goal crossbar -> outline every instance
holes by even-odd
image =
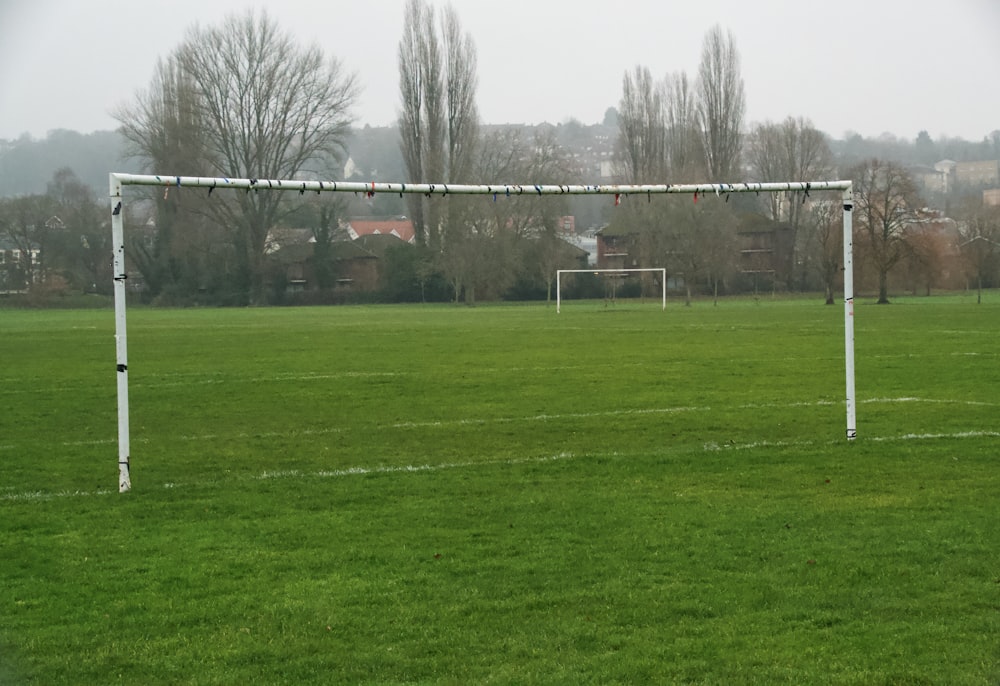
[[[464,184],[430,183],[360,182],[302,180],[277,180],[245,178],[205,177],[111,173],[112,184],[146,186],[176,187],[225,188],[249,190],[287,190],[291,191],[418,194],[444,196],[452,194],[475,195],[592,195],[713,194],[721,196],[729,193],[798,192],[846,190],[851,187],[852,181],[841,181],[675,184],[603,184],[589,185],[569,184]]]
[[[845,354],[847,439],[856,439],[856,414],[854,354],[853,229],[853,186],[850,180],[747,183],[566,185],[554,184],[505,184],[389,183],[181,176],[109,173],[113,253],[117,395],[118,405],[118,444],[119,492],[131,490],[126,307],[126,257],[124,235],[123,186],[149,186],[208,189],[209,194],[217,189],[233,189],[247,192],[278,191],[359,193],[371,195],[379,193],[420,194],[431,196],[468,195],[516,196],[529,195],[614,195],[617,203],[622,197],[676,194],[726,196],[731,193],[838,191],[842,194],[843,220]]]
[[[571,273],[590,273],[594,274],[605,273],[617,274],[624,273],[647,272],[659,272],[661,275],[661,296],[662,310],[666,310],[666,268],[622,268],[618,269],[608,268],[600,269],[560,269],[556,271],[556,309],[557,313],[561,313],[561,278],[562,274]]]

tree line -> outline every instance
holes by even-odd
[[[956,212],[958,223],[929,210],[917,184],[902,163],[874,157],[857,160],[842,155],[838,163],[827,138],[808,119],[789,117],[781,122],[761,122],[748,127],[744,121],[745,97],[739,55],[733,36],[716,25],[705,36],[699,68],[694,79],[681,71],[657,80],[641,65],[624,75],[619,117],[619,159],[622,178],[631,183],[655,183],[667,179],[703,178],[711,182],[746,181],[803,181],[841,178],[854,180],[854,253],[860,257],[857,283],[874,288],[879,303],[889,303],[890,276],[905,266],[904,281],[936,287],[950,269],[994,285],[998,267],[996,249],[1000,240],[1000,212],[983,206],[981,198],[966,198]],[[831,304],[842,261],[841,199],[818,199],[784,192],[696,205],[634,202],[613,217],[607,232],[634,236],[638,266],[667,267],[684,286],[689,303],[693,287],[717,293],[765,272],[775,288],[801,291],[822,288]],[[788,261],[780,267],[773,258],[754,263],[754,252],[775,254],[774,243],[738,252],[738,233],[762,228],[788,235]],[[928,160],[936,153],[924,131],[916,146]],[[1000,149],[1000,131],[982,145]]]
[[[93,191],[68,168],[57,170],[48,183],[46,193],[0,198],[0,294],[30,292],[34,302],[43,302],[50,297],[81,293],[110,294],[112,290],[111,249],[110,225],[106,218],[106,203],[98,203]]]
[[[116,112],[128,156],[141,171],[245,178],[336,179],[343,169],[359,80],[317,45],[301,46],[265,12],[248,11],[210,27],[192,27],[181,44],[158,63],[148,87]],[[619,181],[658,184],[668,179],[706,181],[856,179],[856,235],[881,301],[888,301],[889,275],[902,264],[929,273],[947,247],[927,238],[925,203],[903,165],[876,156],[855,161],[803,117],[747,126],[739,52],[733,35],[717,25],[705,35],[697,73],[676,72],[657,80],[643,65],[624,73],[618,109],[608,119],[617,126],[615,162]],[[145,297],[182,302],[190,296],[222,304],[266,303],[282,299],[268,243],[272,230],[286,225],[312,228],[315,286],[332,290],[337,279],[331,257],[348,201],[329,195],[302,197],[266,192],[208,194],[187,189],[156,189],[128,206],[129,258],[142,277]],[[440,11],[425,0],[408,0],[398,52],[400,107],[396,130],[407,181],[475,184],[484,180],[556,183],[591,181],[551,130],[483,127],[477,110],[476,46],[453,7]],[[469,302],[519,293],[549,293],[555,268],[577,266],[560,237],[559,219],[569,211],[565,199],[523,196],[483,202],[483,198],[406,196],[404,209],[415,227],[416,243],[385,257],[395,272],[391,298],[410,299],[416,293]],[[791,267],[779,275],[782,290],[824,289],[831,300],[840,266],[839,204],[778,194],[699,203],[629,201],[607,213],[606,232],[634,235],[641,266],[665,266],[687,292],[735,290],[749,270],[737,260],[737,232],[756,216],[781,227],[791,236]],[[27,196],[0,202],[0,236],[27,248],[18,255],[44,254],[45,265],[5,264],[11,282],[63,283],[69,288],[106,290],[107,220],[71,173],[63,170],[45,195]],[[996,276],[996,219],[986,208],[969,203],[956,230],[962,255],[978,282],[991,286]],[[921,135],[914,146],[926,158],[941,150]]]

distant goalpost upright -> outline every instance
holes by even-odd
[[[661,295],[662,311],[666,309],[666,268],[623,268],[619,269],[607,268],[605,269],[559,269],[556,273],[556,309],[557,313],[561,313],[561,280],[562,274],[571,273],[588,273],[597,274],[601,273],[618,274],[626,274],[638,272],[660,272]]]
[[[675,194],[701,195],[722,197],[734,193],[837,191],[842,193],[843,221],[845,356],[847,440],[856,439],[856,414],[854,348],[853,233],[853,184],[847,180],[809,182],[622,185],[463,184],[379,183],[252,179],[111,173],[109,177],[113,254],[118,432],[119,493],[131,490],[126,307],[126,257],[124,235],[124,207],[123,186],[145,186],[203,188],[210,193],[216,189],[230,189],[248,192],[295,191],[302,192],[341,192],[372,195],[378,193],[421,194],[428,196],[469,195],[507,196],[516,195],[614,195],[616,204],[624,197]]]

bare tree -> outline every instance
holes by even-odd
[[[47,187],[47,193],[53,210],[60,219],[64,241],[60,248],[60,258],[70,283],[86,292],[111,293],[113,281],[111,263],[107,256],[112,254],[111,237],[106,217],[93,190],[79,179],[70,168],[61,168],[55,172]]]
[[[841,202],[828,201],[815,203],[811,208],[807,221],[811,228],[807,233],[810,238],[813,249],[806,251],[815,255],[809,261],[823,286],[825,293],[825,304],[834,305],[834,290],[838,275],[841,271],[841,265],[843,250],[843,218]]]
[[[948,274],[947,257],[954,244],[954,237],[935,229],[935,221],[923,225],[919,224],[913,225],[907,233],[906,242],[906,252],[902,261],[902,268],[912,294],[916,295],[919,289],[924,289],[925,295],[930,296],[933,287],[943,282]]]
[[[546,275],[550,266],[565,256],[565,245],[558,237],[558,218],[566,213],[565,199],[528,193],[493,198],[484,203],[481,197],[451,197],[451,218],[443,237],[439,260],[443,271],[451,284],[457,301],[464,292],[465,302],[473,305],[477,297],[500,295],[514,284],[523,265],[523,253],[530,246],[535,250],[534,261]],[[557,183],[569,173],[568,161],[552,130],[538,132],[532,141],[526,141],[518,130],[499,130],[483,138],[480,146],[481,154],[473,170],[479,177],[497,179],[529,179],[540,184]]]
[[[482,177],[492,179],[527,180],[540,184],[561,184],[572,172],[564,150],[558,143],[554,129],[539,128],[531,140],[526,140],[520,131],[514,130],[496,133],[484,139],[478,172]],[[542,197],[532,193],[512,196],[490,204],[493,231],[507,230],[518,238],[528,238],[544,229],[555,230],[556,219],[567,213],[567,203],[563,197]]]
[[[703,172],[704,164],[700,135],[696,94],[684,72],[675,72],[658,82],[653,80],[648,68],[637,66],[633,72],[626,72],[623,78],[623,89],[618,118],[619,135],[617,152],[625,180],[631,183],[663,183],[669,174],[690,179]]]
[[[428,123],[428,107],[433,115],[439,112],[438,104],[426,104],[427,99],[440,98],[440,68],[433,17],[433,7],[428,7],[420,0],[410,0],[405,9],[404,30],[398,49],[398,64],[400,80],[401,110],[399,121],[401,151],[409,177],[415,181],[426,181],[428,176],[437,170],[424,168],[433,165],[433,161],[426,159],[430,153],[431,139],[436,138],[441,122]],[[424,244],[427,240],[427,231],[424,213],[424,203],[418,196],[409,196],[408,203],[418,242]]]
[[[784,155],[781,126],[772,122],[767,122],[753,126],[747,144],[747,161],[750,168],[753,180],[763,182],[799,180],[799,177],[793,177],[788,169],[787,159]],[[766,212],[773,221],[781,221],[787,200],[781,193],[768,193],[762,200],[767,203]]]
[[[442,31],[445,60],[446,117],[447,135],[446,180],[458,182],[466,181],[474,163],[479,129],[478,108],[475,100],[478,84],[476,48],[470,34],[462,32],[460,20],[453,6],[448,5],[442,19]]]
[[[351,119],[349,114],[358,90],[355,76],[346,73],[336,59],[326,57],[319,45],[301,47],[265,13],[250,12],[230,16],[219,26],[190,28],[184,42],[158,72],[148,93],[140,94],[134,107],[120,111],[119,119],[133,144],[151,153],[180,154],[179,164],[217,176],[259,179],[288,179],[307,168],[329,174],[342,154]],[[281,215],[285,200],[283,193],[249,193],[216,197],[207,207],[216,222],[230,229],[240,288],[254,300],[262,296],[263,261],[266,236]],[[180,128],[161,141],[157,132],[147,127],[175,120]],[[183,93],[191,92],[190,104],[185,96],[174,111],[161,112],[156,108],[172,106],[171,87]]]
[[[623,79],[623,91],[618,115],[619,135],[617,152],[625,182],[634,183],[665,183],[670,171],[671,144],[678,144],[678,120],[684,117],[683,106],[669,99],[674,94],[670,87],[671,81],[655,82],[647,68],[637,66],[632,73],[626,72]],[[637,234],[639,253],[637,260],[645,267],[665,267],[667,258],[673,251],[674,236],[667,232],[667,203],[627,202],[615,212],[612,222],[615,229]],[[671,129],[671,114],[675,128]]]
[[[716,198],[710,198],[698,203],[674,203],[669,212],[668,233],[670,237],[671,262],[674,266],[675,273],[683,277],[686,292],[685,305],[691,305],[692,289],[699,281],[707,284],[713,292],[713,300],[717,301],[720,284],[732,275],[735,268],[736,252],[734,248],[736,219],[732,206]]]
[[[654,82],[648,68],[637,66],[633,73],[626,72],[623,79],[623,92],[619,108],[619,154],[626,182],[631,183],[661,183],[666,174],[667,162],[667,130],[663,86]]]
[[[670,174],[687,178],[706,173],[710,180],[728,181],[738,169],[744,106],[744,94],[738,55],[731,34],[723,35],[721,28],[715,27],[705,37],[697,83],[693,89],[685,73],[678,71],[656,84],[647,69],[640,67],[625,75],[619,113],[619,159],[626,180],[633,183],[662,182]],[[641,262],[644,266],[666,267],[684,276],[690,303],[691,288],[698,279],[708,279],[717,295],[719,285],[732,269],[733,216],[731,212],[655,205],[651,203],[630,203],[616,214],[612,223],[637,235]]]
[[[967,266],[967,273],[976,280],[977,287],[977,303],[981,303],[983,284],[996,275],[1000,266],[1000,208],[992,207],[977,207],[965,211],[963,220],[960,224],[960,252]]]
[[[560,236],[562,229],[559,225],[560,219],[568,213],[568,203],[564,197],[542,197],[529,194],[524,212],[531,217],[532,233],[530,247],[536,270],[536,275],[546,286],[546,301],[551,300],[557,268],[574,268],[571,246]],[[533,154],[529,157],[526,178],[534,180],[540,184],[558,184],[572,175],[571,164],[566,152],[558,143],[554,129],[537,132],[533,144]]]
[[[748,161],[755,180],[763,182],[792,181],[807,181],[822,178],[832,171],[832,156],[825,136],[815,128],[808,119],[788,117],[781,123],[766,122],[753,127],[747,147]],[[773,193],[768,195],[770,200],[769,215],[775,221],[786,221],[794,225],[806,209],[801,202],[793,202],[792,195]]]
[[[439,30],[434,7],[421,0],[409,0],[406,7],[403,34],[398,49],[401,107],[399,119],[400,143],[407,172],[414,181],[433,183],[456,183],[469,180],[465,177],[471,170],[478,133],[478,113],[475,100],[477,87],[476,49],[471,37],[463,32],[456,12],[449,6],[443,15]],[[433,199],[410,195],[409,204],[418,240],[437,250],[440,246],[440,227],[449,220],[442,212],[442,204]]]
[[[666,115],[666,153],[668,161],[669,171],[676,178],[692,180],[697,176],[704,173],[704,157],[699,133],[696,102],[696,96],[685,72],[676,72],[666,78],[664,88],[664,104]]]
[[[764,182],[820,180],[832,172],[832,156],[826,138],[806,119],[789,117],[779,124],[768,122],[753,127],[747,148],[748,160],[755,180]],[[805,247],[813,242],[813,236],[803,235],[802,229],[816,227],[817,223],[806,221],[809,211],[808,198],[798,193],[767,193],[767,212],[773,221],[785,223],[791,229],[793,250],[792,271],[785,275],[788,287],[793,289],[796,279],[803,285],[809,268],[808,260],[811,255]]]
[[[739,168],[741,137],[745,108],[744,84],[740,70],[740,58],[732,32],[723,33],[721,26],[715,25],[705,36],[698,74],[697,89],[698,96],[697,111],[699,125],[702,135],[708,181],[715,182],[732,181]]]
[[[922,204],[911,176],[898,164],[877,159],[872,159],[853,168],[848,175],[854,182],[856,220],[869,256],[878,274],[878,304],[888,304],[888,274],[905,254],[908,227],[913,223]]]
[[[185,72],[176,54],[157,62],[149,87],[138,92],[133,101],[118,108],[114,114],[120,125],[119,131],[126,141],[125,154],[139,161],[147,172],[200,176],[209,175],[209,166],[204,155],[205,146],[199,137],[206,128],[199,120],[198,94],[195,83]],[[180,289],[195,290],[204,282],[199,267],[208,252],[204,243],[206,222],[203,198],[189,194],[160,192],[149,188],[147,195],[154,208],[155,233],[151,244],[135,232],[129,234],[129,254],[144,278],[147,297],[156,298],[165,289],[175,286]]]
[[[180,64],[179,57],[175,54],[157,62],[149,87],[137,92],[133,101],[117,108],[113,114],[120,124],[119,131],[126,140],[125,152],[129,156],[139,160],[145,170],[150,173],[171,173],[183,175],[202,175],[207,172],[202,145],[198,137],[204,128],[197,118],[198,113],[196,85]]]
[[[47,240],[48,224],[55,211],[51,199],[43,195],[27,195],[9,198],[0,198],[0,237],[17,251],[18,259],[0,260],[0,290],[23,290],[46,278],[45,263],[54,264],[53,256],[46,253],[55,246]]]
[[[490,280],[495,286],[498,281],[512,282],[515,265],[502,262],[510,253],[494,253],[494,239],[501,237],[501,231],[519,238],[526,225],[521,223],[518,205],[523,197],[493,198],[488,207],[484,206],[481,198],[456,196],[448,199],[451,207],[450,220],[437,253],[437,262],[450,285],[456,303],[464,295],[467,304],[474,304],[478,293],[483,296]],[[483,178],[512,179],[518,176],[529,150],[517,130],[501,130],[484,137],[479,146],[481,153],[475,164],[475,172]]]

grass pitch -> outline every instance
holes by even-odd
[[[715,306],[566,303],[560,316],[547,306],[423,307],[130,311],[129,328],[133,492],[118,495],[113,330],[111,312],[0,312],[0,682],[57,684],[410,683],[656,683],[993,684],[1000,680],[1000,531],[997,524],[1000,306],[937,298],[857,308],[858,441],[844,440],[843,309],[801,300],[727,301]]]

